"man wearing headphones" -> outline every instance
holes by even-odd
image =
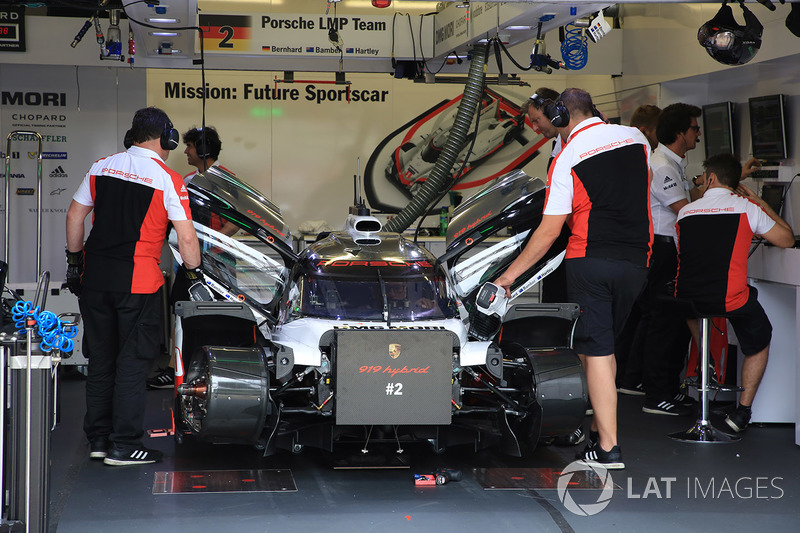
[[[558,131],[544,112],[545,108],[558,100],[559,94],[553,89],[543,87],[538,89],[527,102],[527,113],[535,130],[542,134],[546,139],[553,139],[551,153],[547,166],[548,171],[554,160],[562,150],[563,140]],[[541,302],[566,302],[566,278],[563,262],[558,268],[541,281]],[[561,249],[566,247],[570,234],[569,228],[565,226],[560,235],[553,245]],[[576,439],[582,439],[582,435],[577,435]]]
[[[545,114],[545,108],[559,99],[559,93],[552,89],[541,86],[530,98],[526,103],[525,109],[535,130],[548,139],[553,139],[550,157],[547,164],[548,170],[562,149],[563,145],[563,140],[557,129]],[[557,303],[569,301],[567,295],[565,266],[563,262],[540,283],[540,301],[544,303]],[[582,425],[569,435],[556,438],[553,443],[558,446],[574,446],[584,441],[585,437]],[[570,235],[569,227],[564,225],[560,234],[552,246],[559,250],[566,248]]]
[[[495,282],[509,293],[511,284],[541,258],[558,236],[564,223],[568,222],[572,231],[566,254],[568,300],[580,304],[581,314],[576,327],[574,343],[585,369],[589,393],[594,413],[588,446],[578,457],[588,464],[600,464],[609,469],[625,468],[617,441],[617,431],[614,341],[645,281],[652,240],[649,204],[650,171],[649,167],[650,149],[647,140],[638,129],[608,124],[595,115],[591,97],[586,91],[572,88],[564,91],[558,101],[545,107],[545,114],[567,141],[549,170],[547,193],[542,221],[519,256]]]
[[[201,281],[199,245],[191,219],[188,196],[181,176],[165,165],[170,151],[178,146],[179,136],[165,112],[150,106],[137,111],[126,137],[133,143],[129,150],[100,159],[93,164],[74,196],[66,217],[67,257],[67,286],[78,297],[85,330],[84,347],[89,355],[84,430],[90,443],[90,459],[104,459],[105,464],[115,466],[153,463],[161,460],[162,453],[142,445],[145,404],[145,382],[153,360],[159,353],[162,323],[162,309],[159,288],[164,284],[159,261],[169,222],[175,227],[187,277]],[[92,227],[84,246],[84,222],[92,212]]]
[[[562,148],[562,141],[558,134],[557,130],[543,112],[544,105],[557,101],[559,95],[557,91],[545,87],[541,87],[535,92],[525,104],[523,108],[526,112],[532,124],[533,128],[547,139],[554,139],[552,146],[551,155],[548,161],[547,168],[549,168],[553,160],[560,152]]]
[[[218,166],[230,174],[235,174],[219,164],[218,159],[221,148],[221,140],[216,130],[212,127],[207,127],[203,128],[192,128],[183,134],[183,141],[186,146],[184,153],[187,157],[187,164],[194,166],[197,170],[184,176],[184,181],[188,184],[194,176],[205,171],[212,166]]]
[[[208,126],[204,128],[192,128],[183,134],[183,141],[186,146],[184,153],[187,157],[187,163],[197,169],[183,177],[184,183],[189,184],[196,175],[204,172],[212,167],[217,167],[231,174],[235,174],[228,169],[219,164],[218,158],[221,150],[221,140],[215,128]],[[147,380],[147,389],[165,389],[174,387],[175,379],[175,354],[173,353],[167,366],[158,368],[154,376]],[[178,266],[175,279],[172,285],[169,297],[170,309],[178,301],[190,300],[188,292],[190,284],[185,277],[182,267]],[[208,219],[195,213],[194,219],[198,222],[224,234],[230,236],[238,232],[238,227],[231,222],[221,220],[219,216],[213,215]],[[231,258],[231,262],[236,262]]]

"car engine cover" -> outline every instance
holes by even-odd
[[[336,376],[336,423],[343,425],[362,425],[403,424],[438,425],[451,423],[453,346],[459,342],[450,331],[378,330],[338,330],[336,334],[334,349]]]

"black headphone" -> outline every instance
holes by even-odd
[[[168,120],[160,136],[160,145],[163,150],[173,150],[177,148],[179,144],[180,138],[179,132],[173,128],[173,124]]]
[[[566,127],[569,123],[570,118],[568,110],[560,99],[554,103],[551,99],[543,98],[537,93],[533,94],[530,99],[534,102],[537,107],[541,109],[543,114],[549,119],[554,127],[559,128]]]
[[[194,145],[196,150],[197,156],[201,158],[206,158],[211,157],[211,152],[210,147],[205,134],[202,128],[197,131],[201,135],[196,141]]]
[[[561,98],[554,103],[549,101],[543,108],[543,113],[551,122],[554,127],[559,128],[565,128],[569,123],[570,119],[570,115],[568,110],[561,100]]]
[[[124,137],[123,144],[126,150],[133,146],[133,141],[132,130],[130,129],[128,130],[127,130]]]

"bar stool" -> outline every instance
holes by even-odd
[[[729,435],[713,427],[709,419],[709,393],[712,389],[709,384],[710,330],[712,319],[719,315],[708,315],[698,312],[691,301],[679,299],[674,299],[675,302],[687,305],[693,311],[690,315],[701,319],[700,338],[700,362],[701,366],[699,386],[697,390],[700,394],[700,416],[692,427],[685,431],[668,434],[672,439],[684,442],[709,443],[725,443],[736,442],[742,438],[738,435]],[[725,390],[744,390],[740,387],[730,387]]]

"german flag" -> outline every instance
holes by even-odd
[[[200,14],[199,22],[203,32],[203,43],[205,51],[250,51],[250,44],[252,32],[251,17],[242,15],[228,15]]]

